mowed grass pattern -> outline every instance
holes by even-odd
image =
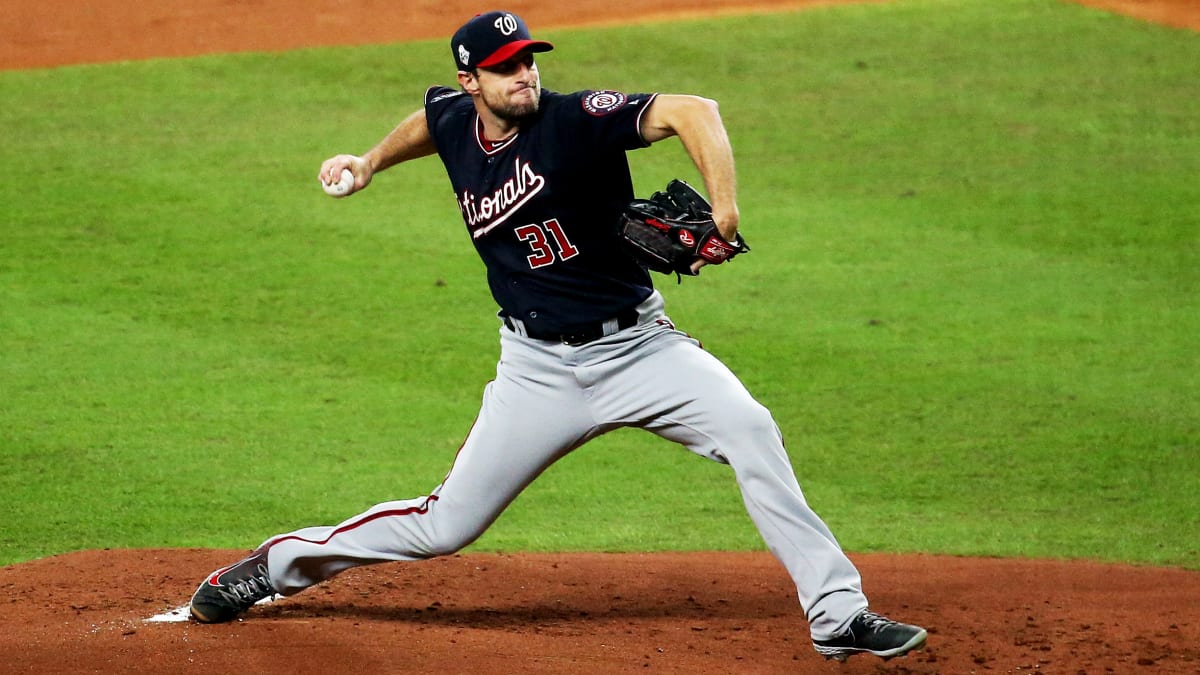
[[[697,93],[719,100],[737,152],[743,227],[754,252],[681,285],[659,276],[672,318],[728,363],[777,416],[808,497],[849,549],[1092,558],[1200,567],[1200,302],[1200,82],[1200,36],[1049,0],[917,0],[740,18],[547,33],[559,49],[540,58],[544,86]],[[379,501],[425,494],[440,481],[469,426],[497,356],[495,309],[439,163],[433,158],[381,174],[369,191],[344,201],[325,197],[314,178],[321,159],[338,152],[363,152],[420,103],[426,85],[453,82],[443,41],[129,63],[0,74],[0,156],[10,175],[0,188],[0,476],[0,564],[83,548],[170,546],[250,547],[275,532],[339,521]],[[684,550],[761,548],[729,470],[638,431],[603,438],[553,467],[474,546],[480,550]],[[630,155],[640,192],[697,174],[675,142]]]

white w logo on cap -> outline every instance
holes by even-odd
[[[518,26],[514,16],[506,13],[495,20],[494,25],[502,34],[506,36],[510,35],[516,31]]]

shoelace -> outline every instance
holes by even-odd
[[[872,632],[880,630],[890,625],[894,622],[869,610],[864,610],[859,616],[860,620],[867,630]]]
[[[229,584],[222,590],[232,594],[238,603],[248,606],[274,593],[269,580],[268,568],[265,564],[259,563],[256,568],[257,573],[237,582]]]

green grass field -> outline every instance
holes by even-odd
[[[540,59],[544,86],[561,91],[590,88],[697,93],[719,99],[739,162],[743,227],[754,253],[679,286],[660,276],[672,317],[730,365],[778,418],[807,495],[850,551],[923,551],[978,555],[1076,557],[1200,568],[1200,82],[1200,37],[1050,0],[919,0],[713,21],[548,33],[559,49]],[[439,482],[472,420],[497,354],[495,309],[440,165],[434,157],[381,174],[368,191],[343,202],[323,195],[314,176],[322,159],[337,152],[363,152],[420,103],[426,85],[453,82],[444,40],[412,44],[212,57],[0,73],[0,164],[0,363],[0,565],[87,547],[248,547],[277,532],[338,521],[382,500],[423,495]],[[604,437],[551,468],[473,548],[477,550],[751,549],[761,546],[728,470],[646,434],[626,430]],[[673,141],[630,155],[640,192],[696,173]]]

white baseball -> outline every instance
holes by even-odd
[[[354,182],[354,174],[348,169],[342,169],[339,180],[333,183],[325,183],[324,180],[321,181],[324,191],[328,194],[335,197],[341,197],[345,196],[352,190]]]

